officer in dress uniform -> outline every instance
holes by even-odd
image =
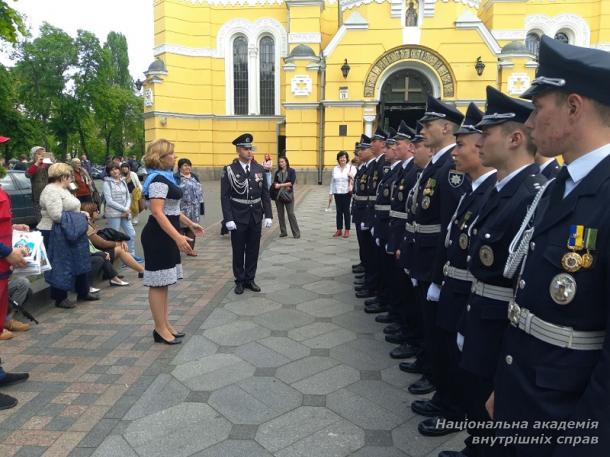
[[[432,355],[437,352],[434,348],[433,331],[436,319],[436,307],[442,279],[442,257],[444,233],[463,193],[471,187],[466,174],[455,171],[452,153],[455,146],[455,133],[465,117],[456,108],[429,96],[424,117],[419,121],[423,126],[421,134],[424,138],[424,143],[434,150],[434,154],[430,162],[420,175],[414,194],[413,223],[406,229],[413,234],[413,242],[410,246],[408,254],[412,259],[410,273],[411,279],[416,288],[416,298],[423,317],[424,353],[424,376],[409,387],[411,394],[425,394],[434,391],[434,385],[432,379]]]
[[[534,109],[530,103],[506,96],[494,88],[487,86],[487,110],[478,126],[483,132],[480,138],[481,158],[482,163],[497,170],[497,182],[470,225],[468,233],[469,240],[468,269],[472,277],[471,293],[460,326],[460,333],[463,337],[463,348],[459,365],[466,371],[465,385],[469,419],[481,421],[488,420],[484,407],[485,401],[492,389],[492,382],[498,359],[502,336],[508,324],[506,315],[512,294],[513,280],[504,277],[503,272],[508,254],[508,246],[520,226],[528,208],[539,188],[546,182],[534,160],[536,149],[531,138],[531,130],[523,124]],[[470,432],[477,435],[494,433],[480,428]],[[486,451],[484,446],[477,449],[478,454]]]
[[[235,279],[235,294],[242,294],[245,287],[255,292],[260,292],[260,287],[254,282],[257,266],[261,233],[261,221],[266,228],[270,228],[272,224],[272,212],[268,187],[264,184],[264,167],[252,161],[253,137],[250,133],[244,133],[235,139],[232,143],[236,148],[238,159],[231,164],[224,167],[221,179],[221,205],[226,228],[231,232],[233,271]],[[263,214],[265,218],[263,223]]]
[[[555,180],[548,185],[524,222],[524,230],[517,235],[505,273],[516,277],[516,294],[509,311],[510,325],[506,333],[495,379],[495,395],[488,402],[488,411],[502,423],[520,422],[528,428],[510,429],[505,433],[533,439],[528,446],[525,442],[510,450],[516,457],[605,457],[610,455],[610,339],[607,334],[610,324],[610,93],[606,87],[610,77],[610,55],[604,51],[568,45],[544,36],[541,42],[537,77],[522,97],[532,98],[537,109],[527,122],[541,155],[553,158],[561,148],[565,165]]]
[[[554,158],[550,158],[542,156],[538,151],[536,154],[535,160],[538,165],[540,169],[540,173],[548,179],[554,178],[558,173],[561,167],[558,161]]]
[[[465,415],[462,400],[462,374],[459,368],[459,351],[456,342],[459,321],[470,293],[471,277],[466,268],[466,260],[469,244],[468,230],[477,213],[479,207],[486,197],[487,192],[496,182],[495,170],[481,164],[478,142],[481,131],[475,126],[481,121],[483,114],[474,103],[470,103],[463,124],[455,134],[457,144],[453,152],[456,170],[467,174],[472,183],[472,188],[463,195],[452,217],[444,240],[445,252],[443,272],[444,277],[439,298],[434,337],[437,342],[433,368],[437,391],[432,400],[416,400],[411,406],[414,412],[429,417],[418,426],[419,430],[423,435],[438,436],[452,432],[453,430],[439,426],[438,418],[443,417],[454,421],[463,419]]]
[[[376,199],[378,184],[385,173],[389,169],[389,165],[386,165],[384,156],[387,133],[382,129],[378,127],[372,138],[371,145],[371,151],[374,157],[367,163],[366,178],[367,205],[361,225],[363,244],[367,261],[365,276],[365,283],[355,287],[357,298],[366,298],[373,297],[378,290],[379,282],[379,259],[376,253],[376,247],[373,233],[371,230],[374,220],[374,203]]]
[[[363,230],[361,225],[364,219],[368,204],[367,183],[367,177],[368,163],[372,158],[372,152],[370,151],[371,143],[371,139],[363,133],[358,145],[360,165],[354,178],[352,205],[352,220],[356,228],[357,239],[359,247],[359,257],[361,260],[361,265],[352,266],[352,269],[358,279],[364,279],[366,274],[367,264],[370,258],[367,251],[368,246],[366,238],[369,232]]]

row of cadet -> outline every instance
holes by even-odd
[[[471,102],[465,116],[450,104],[429,97],[426,110],[415,131],[402,121],[397,131],[377,129],[371,139],[363,134],[356,148],[362,162],[355,176],[352,212],[359,245],[360,263],[354,265],[356,297],[366,298],[364,309],[382,323],[386,341],[399,345],[390,354],[404,372],[422,375],[407,388],[414,395],[434,394],[412,402],[411,409],[423,417],[417,428],[423,436],[442,436],[466,429],[468,434],[463,451],[441,451],[438,457],[511,456],[610,456],[610,344],[605,336],[610,314],[610,156],[610,95],[603,84],[610,76],[610,55],[602,51],[574,47],[545,37],[541,43],[538,73],[530,88],[518,100],[488,86],[485,114]],[[562,154],[563,167],[553,158]]]

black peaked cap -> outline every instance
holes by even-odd
[[[481,121],[477,124],[477,128],[504,123],[509,121],[521,123],[525,123],[534,109],[532,103],[523,100],[510,97],[491,86],[487,86],[487,105],[485,113]]]

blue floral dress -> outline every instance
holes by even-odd
[[[196,223],[200,223],[200,205],[203,201],[203,192],[202,187],[198,179],[192,174],[188,177],[186,177],[180,174],[181,175],[177,175],[179,185],[182,190],[183,194],[180,204],[181,212],[185,214],[190,220]]]

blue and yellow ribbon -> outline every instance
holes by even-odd
[[[584,245],[584,225],[571,225],[570,228],[568,243],[568,248],[573,251],[578,251],[583,249]]]

